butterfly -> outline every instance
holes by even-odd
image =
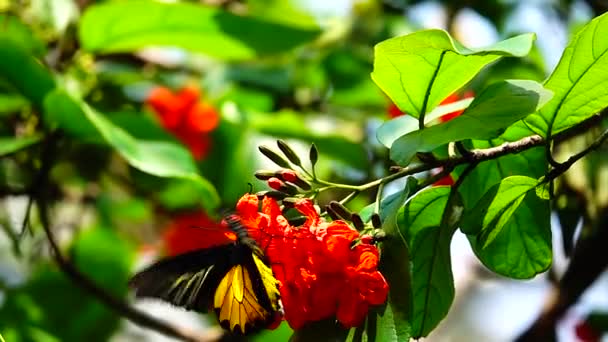
[[[232,332],[246,334],[267,327],[283,314],[277,280],[274,276],[266,258],[254,239],[251,238],[237,216],[233,215],[224,218],[230,229],[227,235],[233,241],[222,245],[193,251],[161,260],[133,276],[128,285],[135,290],[136,297],[158,298],[180,307],[204,313],[214,309],[221,326]]]

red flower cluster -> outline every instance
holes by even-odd
[[[163,233],[163,239],[165,248],[165,252],[168,256],[172,256],[210,247],[225,244],[230,241],[236,241],[236,236],[225,228],[225,226],[219,223],[214,221],[203,212],[191,212],[181,214],[175,217]]]
[[[352,247],[354,241],[359,237],[359,233],[343,221],[326,222],[319,216],[310,200],[306,199],[298,200],[293,206],[308,218],[301,227],[292,227],[282,215],[281,209],[273,198],[264,198],[260,213],[258,197],[254,195],[244,195],[237,204],[237,212],[250,234],[265,252],[271,264],[275,276],[281,283],[279,288],[284,306],[285,318],[293,329],[298,329],[311,322],[334,317],[346,327],[359,326],[363,321],[370,306],[385,303],[388,292],[388,285],[381,273],[377,270],[379,257],[377,248],[372,244],[360,242]]]
[[[170,89],[163,87],[154,88],[148,96],[147,103],[152,107],[159,118],[163,127],[174,135],[183,143],[188,146],[195,159],[200,160],[206,156],[211,146],[211,141],[208,135],[212,130],[216,128],[219,122],[219,117],[216,111],[210,104],[199,100],[200,96],[199,89],[193,86],[186,86],[174,94]]]

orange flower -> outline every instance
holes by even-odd
[[[292,227],[284,217],[276,201],[270,198],[264,198],[260,212],[258,207],[259,201],[255,195],[244,195],[237,204],[237,212],[252,238],[256,240],[265,253],[271,264],[275,276],[280,282],[280,289],[286,319],[292,328],[298,329],[311,322],[334,317],[346,327],[358,326],[363,322],[370,306],[384,303],[388,293],[388,284],[378,269],[378,250],[374,245],[361,243],[351,247],[359,236],[358,232],[342,221],[327,222],[320,217],[311,200],[305,199],[297,200],[293,207],[308,219],[302,226]]]
[[[208,134],[218,126],[219,122],[219,116],[213,107],[209,104],[200,100],[200,93],[197,87],[191,86],[187,86],[175,93],[164,87],[158,87],[152,90],[148,97],[147,102],[152,108],[158,116],[163,127],[174,135],[189,148],[194,157],[199,160],[206,156],[211,146],[211,142]]]
[[[223,225],[212,220],[203,212],[193,212],[177,215],[165,230],[163,234],[166,255],[172,256],[192,251],[225,244],[236,240],[236,236]]]

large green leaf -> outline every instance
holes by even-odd
[[[55,82],[51,73],[36,59],[32,56],[31,52],[20,43],[15,42],[14,39],[0,35],[0,78],[4,78],[13,86],[25,97],[41,109],[45,95],[55,87]]]
[[[545,87],[555,93],[553,99],[537,113],[526,119],[527,124],[537,133],[544,137],[552,120],[554,120],[552,131],[553,135],[573,126],[600,111],[608,106],[608,87],[604,86],[608,80],[608,27],[608,13],[596,18],[582,28],[573,38],[565,50],[556,69],[545,83]]]
[[[479,201],[472,210],[468,211],[463,220],[461,226],[461,230],[466,234],[477,234],[477,242],[483,247],[489,245],[500,232],[503,227],[512,219],[514,213],[522,203],[525,197],[538,186],[539,182],[536,179],[524,176],[511,176],[504,179],[490,188]]]
[[[422,130],[413,131],[395,140],[391,147],[391,159],[402,165],[408,164],[416,152],[429,152],[440,146],[453,141],[461,141],[467,139],[487,139],[499,136],[508,126],[534,112],[548,101],[552,95],[538,83],[533,81],[515,80],[509,80],[496,83],[485,89],[480,95],[476,97],[467,109],[459,116],[447,122],[432,126]]]
[[[90,6],[81,19],[79,37],[84,50],[101,53],[131,52],[148,46],[175,46],[229,60],[252,59],[262,55],[283,52],[316,38],[319,33],[317,28],[305,28],[276,23],[257,18],[240,16],[216,8],[186,3],[164,3],[153,1],[134,0],[130,1],[113,2]]]
[[[411,34],[386,40],[376,45],[375,52],[374,69],[372,73],[372,78],[400,109],[415,117],[432,110],[445,98],[463,86],[470,80],[486,65],[504,56],[523,56],[528,53],[535,38],[534,34],[526,34],[517,36],[483,49],[468,49],[452,39],[447,32],[440,30],[426,30],[416,32]]]
[[[450,195],[450,187],[432,187],[424,190],[411,199],[400,213],[398,222],[399,228],[408,244],[412,269],[412,291],[413,295],[412,336],[416,338],[427,336],[447,314],[454,297],[454,287],[450,254],[450,243],[456,228],[456,222],[450,221],[451,212],[446,206]]]
[[[219,198],[213,185],[199,175],[196,165],[190,153],[183,147],[173,143],[164,141],[146,141],[138,140],[97,112],[84,103],[73,99],[62,91],[58,90],[48,95],[45,104],[46,117],[57,119],[55,123],[60,127],[67,122],[73,122],[72,126],[81,124],[90,126],[132,166],[146,173],[159,177],[184,179],[191,181],[193,186],[197,187],[205,201],[203,202],[208,209],[218,206]]]
[[[525,197],[511,218],[489,244],[485,247],[477,241],[476,236],[468,236],[474,252],[483,264],[494,272],[511,278],[524,279],[530,278],[550,267],[552,257],[549,202],[541,199],[534,195]],[[518,154],[505,156],[479,164],[464,181],[459,191],[462,196],[465,207],[465,216],[475,206],[487,191],[495,185],[500,183],[503,178],[515,175],[522,175],[537,179],[545,174],[547,167],[543,147],[537,147]],[[474,147],[479,148],[485,148],[497,145],[503,142],[499,139],[490,143],[476,140]],[[519,127],[513,133],[509,128],[503,136],[518,135]]]
[[[381,125],[376,132],[377,139],[386,147],[390,148],[394,141],[404,135],[419,129],[419,125],[418,120],[406,114],[390,120]],[[474,100],[472,97],[455,102],[439,106],[434,109],[425,116],[425,123],[428,123],[444,115],[466,109]]]

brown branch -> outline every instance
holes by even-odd
[[[430,170],[437,167],[453,167],[474,162],[478,163],[498,158],[510,154],[515,154],[545,144],[545,139],[538,135],[532,135],[513,142],[507,142],[495,147],[467,151],[464,155],[445,158],[431,161],[427,163],[405,167],[393,166],[390,170],[395,173],[385,177],[383,183],[414,174]],[[595,115],[566,130],[554,135],[552,139],[556,142],[562,142],[570,138],[584,133],[590,128],[599,125],[604,119],[608,117],[608,110],[603,110],[602,112]],[[368,184],[381,182],[379,180]],[[587,149],[584,153],[589,153]]]
[[[197,342],[216,341],[220,340],[222,336],[221,330],[217,329],[210,329],[203,334],[194,332],[174,326],[167,322],[158,319],[142,311],[138,310],[107,292],[96,284],[89,278],[81,272],[68,260],[62,255],[51,229],[49,220],[47,204],[43,201],[37,200],[37,205],[39,210],[41,223],[48,240],[51,247],[53,256],[61,271],[65,274],[77,285],[98,299],[109,308],[123,317],[140,326],[154,330],[167,336],[187,341]]]
[[[571,306],[576,303],[585,290],[608,268],[608,255],[605,251],[608,241],[608,209],[607,207],[595,222],[592,234],[578,242],[573,254],[572,259],[563,277],[552,291],[543,311],[534,323],[523,333],[516,340],[520,342],[531,341],[550,341],[556,339],[556,324]]]
[[[62,255],[51,228],[46,197],[49,173],[52,167],[57,143],[57,135],[51,134],[47,137],[44,150],[42,154],[42,164],[31,195],[37,204],[41,223],[52,250],[52,255],[62,272],[72,280],[75,284],[91,294],[110,309],[123,317],[140,326],[148,328],[170,337],[176,338],[184,341],[197,342],[217,341],[223,338],[223,332],[219,329],[210,329],[204,333],[197,333],[177,327],[165,321],[156,318],[131,306],[107,292],[75,267],[71,262]]]

